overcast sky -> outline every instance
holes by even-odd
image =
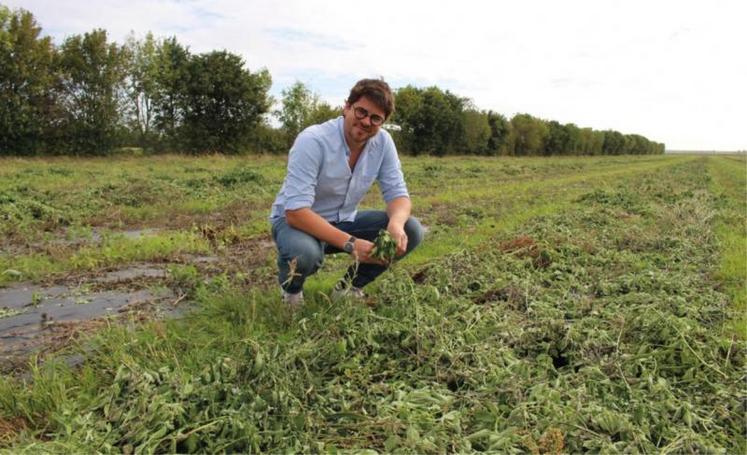
[[[273,78],[272,94],[278,98],[281,90],[298,79],[333,105],[340,105],[352,85],[360,78],[382,76],[395,88],[410,84],[422,87],[434,85],[469,98],[481,109],[492,109],[509,117],[518,112],[580,126],[641,134],[654,141],[666,143],[667,149],[714,150],[747,150],[747,1],[632,0],[560,1],[428,1],[208,0],[0,0],[12,8],[21,7],[33,12],[44,34],[51,35],[59,45],[65,37],[99,28],[107,29],[111,38],[121,43],[132,30],[139,39],[150,30],[157,37],[175,36],[194,53],[223,49],[243,56],[250,71],[267,67]]]

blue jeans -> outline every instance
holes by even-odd
[[[286,222],[285,218],[279,218],[272,223],[272,235],[278,251],[279,282],[285,291],[292,294],[300,292],[307,277],[313,274],[322,266],[325,254],[340,253],[340,249],[327,244],[304,232],[291,227]],[[373,241],[381,229],[386,229],[389,219],[385,211],[363,211],[358,213],[355,220],[351,222],[330,223],[335,227],[357,238]],[[387,269],[387,266],[360,263],[349,267],[343,280],[349,280],[353,286],[361,288],[371,282]],[[416,218],[410,217],[404,227],[408,240],[406,255],[416,248],[423,238],[425,230]]]

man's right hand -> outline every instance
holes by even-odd
[[[352,256],[362,263],[368,263],[373,264],[384,265],[385,261],[369,257],[375,245],[371,242],[363,239],[356,239],[353,246],[354,246]]]
[[[286,220],[289,226],[307,233],[312,236],[333,245],[341,245],[337,247],[342,250],[342,244],[350,238],[350,234],[342,231],[332,226],[331,224],[309,208],[303,208],[295,210],[286,210]],[[362,239],[356,239],[353,245],[354,246],[352,256],[362,263],[385,265],[384,261],[369,257],[374,246],[372,242]]]

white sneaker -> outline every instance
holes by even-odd
[[[303,290],[298,293],[294,294],[287,293],[285,290],[281,290],[283,303],[287,305],[292,308],[298,308],[303,305],[304,301]]]
[[[354,286],[346,287],[342,287],[336,286],[332,293],[332,299],[335,300],[346,299],[350,299],[356,301],[364,301],[367,297],[365,293],[361,288],[353,287]]]

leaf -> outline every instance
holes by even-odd
[[[382,260],[390,264],[393,262],[396,256],[397,243],[391,236],[389,232],[385,230],[380,230],[378,235],[374,241],[374,248],[372,249],[371,256],[376,259]]]

